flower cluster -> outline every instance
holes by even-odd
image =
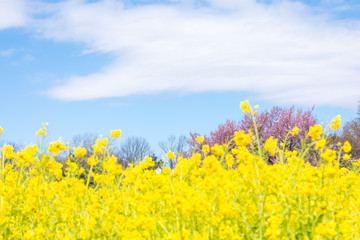
[[[357,210],[360,206],[360,162],[350,158],[346,160],[353,163],[349,169],[340,167],[340,161],[345,160],[347,154],[351,154],[351,145],[346,141],[336,152],[327,146],[325,129],[315,124],[308,133],[311,143],[307,137],[302,141],[304,147],[291,151],[284,149],[276,138],[268,138],[263,145],[252,134],[241,131],[236,132],[227,144],[202,145],[202,152],[195,152],[190,156],[185,158],[168,151],[167,157],[178,161],[174,169],[166,168],[154,170],[155,161],[148,156],[138,164],[129,164],[126,168],[118,163],[118,159],[110,154],[107,148],[108,138],[98,140],[94,146],[95,153],[87,157],[83,147],[73,148],[74,155],[69,154],[69,158],[62,164],[53,157],[61,151],[67,151],[61,142],[51,143],[48,149],[50,153],[40,153],[36,144],[17,153],[10,145],[3,146],[0,153],[0,230],[2,239],[148,239],[152,240],[163,239],[222,239],[226,240],[237,239],[357,239],[360,233],[360,225]],[[318,157],[318,166],[313,166],[306,162],[309,154],[309,148],[314,147]],[[278,156],[283,161],[270,165],[265,162],[269,154]],[[248,113],[253,114],[250,104],[246,103],[241,107]],[[86,159],[88,166],[81,167],[76,160],[80,158]],[[290,129],[288,135],[296,134],[299,129]],[[200,144],[203,139],[197,138]]]

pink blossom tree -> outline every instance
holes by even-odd
[[[210,136],[204,136],[204,140],[203,145],[206,145],[213,146],[216,144],[222,144],[227,142],[233,138],[234,134],[234,132],[240,131],[241,130],[241,126],[240,122],[238,122],[231,120],[225,120],[227,121],[223,124],[219,125],[218,127],[215,131],[211,132],[210,131]],[[197,143],[196,138],[201,135],[197,133],[190,133],[190,138],[188,142],[191,146],[195,146]]]
[[[260,141],[263,143],[272,136],[274,139],[278,139],[279,142],[283,142],[285,138],[289,131],[295,127],[299,128],[299,133],[293,136],[289,134],[287,138],[286,146],[291,150],[292,150],[294,146],[300,143],[300,139],[305,137],[310,127],[317,123],[317,119],[312,115],[312,110],[304,111],[300,109],[296,110],[294,107],[288,108],[283,108],[275,106],[269,112],[265,111],[260,114],[256,116],[256,122],[259,133]],[[245,115],[241,122],[241,129],[245,130],[250,129],[254,129],[253,123],[249,115]]]
[[[300,139],[305,137],[306,133],[309,129],[309,127],[317,123],[317,119],[312,115],[312,110],[304,111],[300,109],[296,110],[294,107],[288,108],[283,108],[275,106],[269,111],[265,111],[260,114],[256,115],[256,122],[259,134],[260,141],[263,143],[271,136],[280,142],[284,141],[285,137],[292,128],[299,127],[299,133],[293,136],[290,133],[287,138],[286,145],[287,149],[292,150],[296,145],[300,144]],[[227,120],[225,123],[220,125],[216,130],[211,132],[209,136],[204,136],[204,141],[202,145],[206,144],[213,147],[216,144],[222,144],[227,142],[234,137],[234,132],[242,130],[249,132],[249,129],[254,130],[253,121],[251,120],[249,115],[245,115],[239,122]],[[192,149],[200,146],[195,139],[200,135],[196,133],[190,133],[190,138],[188,141]]]

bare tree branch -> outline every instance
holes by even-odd
[[[164,151],[162,152],[166,153],[170,151],[180,154],[181,154],[188,150],[189,144],[188,145],[186,136],[182,135],[177,138],[176,136],[172,135],[170,135],[166,140],[159,142],[159,147]],[[176,160],[175,159],[173,160],[169,160],[169,162],[170,168],[174,168],[176,164]]]
[[[153,152],[150,145],[146,139],[141,137],[137,137],[133,136],[126,139],[126,141],[122,143],[119,149],[120,159],[124,162],[129,162],[133,163],[153,154]]]

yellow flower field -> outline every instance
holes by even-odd
[[[337,152],[326,145],[325,134],[325,127],[317,125],[310,129],[307,139],[302,140],[307,145],[294,151],[288,151],[271,138],[262,147],[256,128],[249,132],[242,131],[235,134],[235,138],[225,145],[217,145],[211,148],[203,146],[203,151],[195,151],[190,158],[184,158],[172,152],[168,153],[168,158],[177,158],[178,162],[175,169],[164,168],[160,171],[151,170],[155,163],[149,156],[137,165],[130,165],[125,169],[117,163],[117,159],[109,154],[107,138],[99,139],[93,147],[95,153],[86,160],[89,165],[83,168],[78,161],[86,155],[86,150],[78,146],[68,146],[60,141],[48,145],[46,152],[42,152],[43,146],[29,146],[20,152],[14,153],[11,146],[4,146],[1,151],[0,182],[0,238],[5,239],[232,239],[358,239],[360,234],[360,183],[359,168],[357,162],[348,158],[352,148],[349,143],[342,144]],[[65,162],[59,163],[53,158],[62,151],[69,151],[70,147],[75,147],[73,155]],[[319,157],[317,167],[306,162],[309,150],[315,147]],[[256,115],[247,101],[240,106],[246,114]],[[354,161],[350,168],[339,168],[340,161]],[[264,160],[270,155],[276,157],[277,163],[270,165]],[[36,133],[42,137],[46,134],[46,126]],[[112,131],[112,137],[120,137],[120,130]],[[289,135],[297,134],[298,129],[289,129]],[[341,123],[337,120],[330,127],[335,129]],[[202,143],[203,138],[199,138],[197,142]]]

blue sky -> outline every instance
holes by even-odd
[[[35,132],[43,122],[49,122],[49,141],[57,140],[60,136],[67,140],[78,134],[93,132],[107,136],[112,129],[121,129],[123,133],[119,143],[129,136],[143,136],[150,142],[154,150],[159,153],[158,142],[165,139],[170,135],[188,135],[190,131],[206,134],[228,119],[237,120],[243,116],[239,108],[240,102],[247,99],[254,105],[259,104],[261,109],[268,109],[276,105],[286,107],[293,105],[306,110],[315,105],[315,113],[321,121],[327,122],[340,113],[344,122],[355,117],[360,93],[360,2],[353,0],[264,1],[244,0],[218,0],[120,1],[112,0],[94,1],[72,0],[65,1],[3,0],[0,4],[0,124],[5,130],[1,136],[3,140],[28,143],[36,142]]]

